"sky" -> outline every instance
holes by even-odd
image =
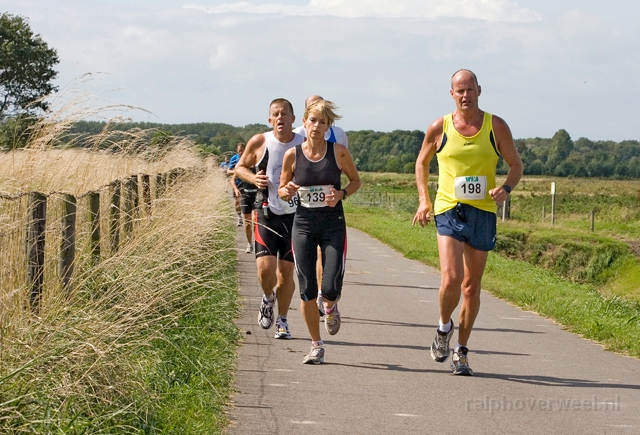
[[[130,120],[159,123],[221,122],[237,126],[267,122],[269,103],[275,98],[289,98],[297,116],[296,126],[301,124],[305,97],[316,93],[337,104],[342,118],[336,123],[346,130],[425,130],[432,121],[456,108],[449,94],[451,74],[462,67],[475,71],[481,85],[480,108],[505,118],[515,138],[549,137],[562,128],[575,140],[583,136],[592,140],[640,140],[638,123],[640,96],[640,2],[633,0],[309,0],[107,0],[0,0],[0,11],[27,18],[34,33],[38,34],[60,55],[55,84],[60,87],[58,102],[77,89],[90,89],[98,106],[116,104],[144,108],[122,112]]]

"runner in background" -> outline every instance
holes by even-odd
[[[287,318],[287,315],[295,287],[293,276],[294,266],[291,244],[291,230],[297,205],[297,197],[284,201],[278,197],[278,188],[284,153],[291,148],[303,142],[305,138],[292,132],[292,125],[295,120],[292,104],[287,100],[280,98],[272,101],[269,107],[269,123],[274,129],[269,132],[255,135],[250,139],[242,156],[236,167],[236,175],[241,179],[257,187],[254,215],[254,244],[258,277],[263,293],[258,319],[260,326],[264,329],[270,329],[274,322],[274,307],[277,300],[278,317],[276,321],[276,339],[291,339]]]
[[[254,249],[253,244],[253,225],[252,212],[254,208],[254,204],[256,199],[257,188],[256,186],[237,177],[234,168],[234,173],[232,177],[231,184],[234,190],[234,196],[236,199],[236,208],[239,208],[243,221],[245,235],[248,243],[245,252],[248,253],[252,253]],[[249,170],[254,174],[256,173],[255,166]],[[244,152],[245,147],[243,145],[240,155]]]
[[[235,168],[241,157],[241,156],[245,149],[246,145],[242,142],[237,144],[236,149],[237,153],[232,156],[229,160],[226,166],[226,171],[227,175],[231,177],[230,182],[232,188],[234,199],[235,205],[235,209],[238,216],[238,221],[237,226],[243,226],[243,220],[240,203],[240,199],[241,193],[239,187],[241,180],[235,177]]]

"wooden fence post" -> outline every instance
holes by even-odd
[[[132,205],[135,213],[134,214],[137,218],[138,212],[140,199],[139,201],[138,175],[134,175],[129,178],[130,190],[132,201]]]
[[[146,174],[141,175],[142,189],[142,200],[146,212],[149,216],[151,213],[151,201],[150,180],[150,176]]]
[[[136,210],[136,206],[137,192],[135,191],[138,187],[137,176],[134,183],[134,177],[130,177],[121,185],[124,191],[122,195],[123,199],[122,212],[123,228],[125,234],[129,234],[133,229],[133,221]]]
[[[67,290],[72,290],[71,281],[74,269],[76,240],[76,222],[77,202],[74,196],[67,194],[63,196],[62,209],[63,209],[62,222],[62,233],[61,250],[59,266],[59,274],[62,280],[63,287]]]
[[[112,189],[110,205],[110,229],[111,249],[111,253],[117,252],[119,245],[120,227],[119,229],[120,219],[121,193],[121,183],[119,180],[112,183]]]
[[[155,198],[157,199],[161,197],[164,193],[166,189],[165,188],[165,177],[161,174],[156,174],[155,179]]]
[[[173,168],[168,174],[168,186],[173,186],[178,179],[186,173],[186,170],[183,168]]]
[[[510,202],[511,198],[509,194],[506,200],[502,203],[502,207],[501,211],[502,217],[502,221],[509,220],[510,218]]]
[[[101,252],[100,251],[100,194],[97,192],[91,192],[88,197],[89,201],[89,219],[91,223],[90,251],[94,264],[99,260]]]
[[[31,310],[36,314],[39,310],[39,306],[42,290],[44,278],[44,256],[45,240],[46,218],[46,196],[38,192],[31,192],[29,199],[29,215],[26,242],[28,271],[27,272],[27,283],[30,290],[29,301]]]

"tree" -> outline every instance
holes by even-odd
[[[24,17],[1,13],[0,18],[0,122],[8,116],[31,114],[38,110],[45,110],[49,107],[43,98],[58,89],[50,83],[57,75],[53,68],[59,61],[56,51],[48,46],[39,35],[34,35],[29,26],[27,21]]]
[[[556,132],[552,138],[552,142],[547,163],[547,170],[549,174],[554,174],[557,166],[567,158],[571,152],[574,146],[574,144],[569,134],[563,129]]]

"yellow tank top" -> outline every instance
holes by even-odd
[[[492,115],[484,111],[482,128],[472,137],[467,137],[460,134],[455,128],[451,114],[445,115],[443,119],[443,133],[441,145],[436,154],[439,168],[438,188],[434,205],[434,213],[437,215],[455,207],[459,202],[464,203],[485,211],[496,213],[497,205],[489,194],[489,190],[495,188],[495,175],[499,154],[492,127]]]

